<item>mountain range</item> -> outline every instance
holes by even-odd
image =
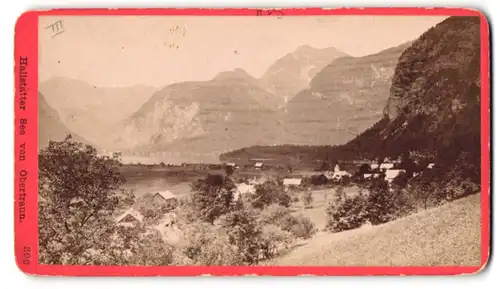
[[[70,130],[107,150],[120,150],[126,155],[153,156],[168,161],[172,159],[183,161],[218,161],[220,154],[243,147],[283,144],[304,145],[335,145],[347,142],[380,119],[390,93],[392,77],[400,56],[412,43],[407,43],[362,58],[350,56],[334,48],[319,49],[303,46],[275,61],[260,78],[255,78],[242,69],[221,72],[211,80],[176,83],[160,88],[143,86],[123,87],[100,87],[89,85],[81,81],[62,78],[55,78],[41,84],[40,91],[47,96],[47,101],[60,115],[60,122]]]
[[[459,165],[464,176],[479,182],[481,145],[480,106],[481,85],[480,76],[480,32],[479,17],[461,17],[448,18],[430,29],[409,45],[402,45],[403,51],[397,61],[393,75],[389,80],[390,84],[389,93],[385,94],[385,103],[373,125],[342,145],[332,146],[273,146],[248,147],[221,155],[221,160],[235,160],[253,157],[281,158],[290,155],[299,156],[302,162],[313,163],[317,160],[342,160],[366,158],[370,159],[399,156],[414,152],[424,155],[430,153],[435,155],[435,160],[447,169]],[[349,110],[353,106],[342,106],[338,103],[323,110],[334,114],[340,110]],[[378,94],[362,96],[367,99],[377,99],[374,103],[380,107],[384,95],[382,91]],[[338,86],[328,85],[326,89],[336,91]],[[314,111],[317,115],[322,111],[318,104]],[[327,73],[328,67],[315,77],[319,79],[323,73]],[[313,79],[310,87],[314,87],[317,80]],[[332,69],[346,67],[333,65]],[[299,94],[294,100],[298,100],[303,96]],[[332,63],[349,59],[340,59]],[[354,77],[355,82],[360,80]],[[308,105],[306,100],[303,105]]]
[[[39,93],[38,94],[38,147],[42,148],[48,145],[51,140],[56,141],[64,139],[69,133],[74,140],[84,143],[89,144],[89,142],[80,136],[76,134],[63,124],[59,116],[58,112],[48,105],[43,94]]]
[[[99,143],[106,138],[113,126],[132,114],[154,93],[157,88],[140,85],[128,87],[103,87],[90,85],[82,81],[59,77],[54,77],[40,84],[39,90],[46,98],[47,103],[59,113],[61,120],[69,129],[95,143]]]

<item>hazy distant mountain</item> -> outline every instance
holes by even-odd
[[[362,57],[344,57],[334,60],[320,71],[311,81],[309,88],[300,92],[285,106],[286,112],[284,121],[286,125],[283,134],[280,139],[282,143],[310,145],[332,145],[345,143],[380,119],[390,91],[392,77],[400,54],[411,44],[407,43],[375,54]]]
[[[312,78],[327,65],[337,58],[348,56],[348,55],[334,48],[317,49],[310,46],[305,45],[299,47],[294,51],[282,57],[273,63],[259,80],[261,86],[270,92],[278,96],[279,101],[283,104],[292,99],[300,91],[307,88]]]
[[[85,143],[89,143],[78,135],[73,132],[64,125],[61,121],[58,114],[46,101],[44,97],[45,96],[38,92],[38,144],[40,149],[47,146],[50,140],[55,141],[59,141],[64,140],[67,135],[71,134],[73,139]]]
[[[272,99],[273,95],[259,87],[254,79],[241,69],[223,72],[210,81],[202,82],[187,82],[170,85],[158,91],[130,117],[117,126],[115,135],[110,145],[125,152],[144,153],[155,153],[167,151],[171,153],[180,152],[187,154],[212,154],[216,160],[219,153],[227,149],[232,149],[250,144],[269,143],[274,133],[275,126],[271,125],[275,116],[273,110],[267,107],[266,100]]]
[[[44,82],[40,84],[39,91],[43,93],[47,99],[47,102],[59,113],[61,120],[69,129],[91,141],[99,144],[106,136],[110,127],[133,114],[154,92],[155,88],[141,85],[126,87],[102,87],[94,86],[78,80],[57,77]]]

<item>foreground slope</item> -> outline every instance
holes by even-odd
[[[480,194],[476,194],[396,221],[373,227],[367,227],[339,233],[326,233],[315,237],[305,245],[296,249],[288,254],[273,261],[273,265],[316,265],[339,266],[479,266],[481,257],[481,217]]]

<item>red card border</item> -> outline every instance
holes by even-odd
[[[59,9],[43,11],[27,11],[18,18],[15,28],[15,110],[15,223],[15,253],[17,266],[26,274],[69,276],[196,276],[200,275],[229,276],[257,275],[264,276],[289,276],[306,275],[329,276],[339,275],[345,276],[380,275],[445,275],[472,274],[481,271],[488,263],[490,248],[490,49],[490,38],[487,17],[478,10],[461,8],[350,8],[328,9],[319,8],[289,9],[279,9],[285,17],[294,16],[318,15],[395,15],[420,16],[424,15],[461,16],[480,16],[481,44],[481,178],[482,242],[481,266],[411,267],[333,267],[319,266],[315,267],[295,266],[142,266],[92,266],[46,265],[38,264],[37,165],[37,126],[38,118],[37,114],[38,102],[37,96],[38,76],[38,16],[75,15],[85,16],[96,15],[128,15],[132,16],[151,15],[255,16],[259,9],[131,9],[126,9]],[[28,57],[27,74],[27,104],[25,110],[21,110],[18,93],[20,88],[19,67],[21,57]],[[20,216],[19,187],[20,175],[23,170],[27,171],[25,210],[26,217],[21,223]],[[26,160],[19,162],[19,146],[26,142]],[[20,119],[26,119],[28,123],[26,133],[22,136],[18,126]],[[262,13],[261,17],[276,17],[276,13],[269,15]]]

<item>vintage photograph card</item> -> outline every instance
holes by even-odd
[[[490,47],[488,21],[481,12],[471,9],[417,8],[309,9],[69,9],[25,12],[18,20],[15,31],[15,253],[18,267],[27,274],[65,276],[175,276],[420,275],[455,275],[479,273],[487,265],[490,252]]]

